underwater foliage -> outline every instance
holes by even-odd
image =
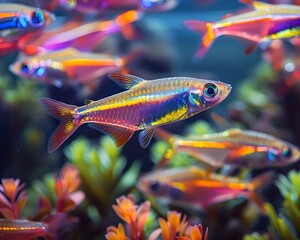
[[[267,213],[269,217],[270,221],[270,233],[274,239],[290,240],[295,239],[299,239],[300,235],[300,176],[300,172],[293,170],[289,172],[287,177],[283,175],[280,176],[278,181],[277,186],[280,192],[284,199],[283,201],[282,208],[277,215],[275,210],[271,204],[266,204]]]
[[[76,222],[76,218],[72,217],[68,214],[77,207],[84,200],[84,194],[78,190],[81,181],[78,175],[78,171],[74,165],[66,164],[61,170],[58,176],[54,177],[52,176],[47,178],[47,185],[41,182],[36,182],[33,188],[39,192],[34,195],[33,191],[29,191],[29,194],[24,190],[25,184],[20,184],[20,179],[2,179],[2,183],[0,186],[0,236],[2,240],[17,239],[36,239],[37,236],[42,236],[46,239],[50,238],[58,239],[59,231],[69,224]],[[26,203],[32,201],[36,202],[31,207],[29,206],[30,211],[29,213],[26,205],[26,211],[23,211]],[[50,197],[49,192],[54,198]]]
[[[68,160],[77,166],[82,182],[82,189],[84,192],[89,203],[93,205],[98,211],[99,215],[103,217],[109,213],[108,210],[114,202],[115,198],[130,191],[136,182],[140,171],[140,162],[134,162],[130,167],[126,169],[127,161],[125,157],[121,155],[121,149],[116,147],[112,140],[108,137],[103,137],[98,144],[94,144],[85,138],[80,138],[74,141],[66,148],[65,153]]]
[[[32,206],[36,205],[36,199],[38,199],[37,204],[38,202],[39,209],[38,213],[30,218],[36,220],[41,220],[45,216],[53,212],[62,213],[67,213],[72,211],[83,201],[85,197],[84,193],[80,190],[78,190],[81,184],[81,181],[78,170],[75,165],[69,164],[65,164],[58,175],[54,176],[50,174],[44,177],[43,181],[37,180],[34,181],[30,192],[30,196],[33,196],[31,203]]]
[[[253,233],[251,234],[245,235],[243,239],[244,240],[269,240],[269,236],[266,234],[260,235],[262,234],[257,233]]]
[[[159,223],[159,227],[147,236],[144,229],[144,226],[147,220],[150,211],[151,205],[149,201],[147,201],[139,205],[136,205],[133,195],[123,196],[117,199],[117,205],[113,205],[113,208],[117,215],[126,223],[125,228],[120,222],[117,228],[113,226],[109,226],[107,229],[106,240],[124,240],[131,239],[135,240],[144,239],[155,240],[161,235],[163,240],[207,240],[208,236],[208,230],[204,229],[201,224],[193,226],[190,226],[185,216],[181,217],[181,213],[174,211],[169,211],[167,215],[167,220],[163,218],[158,219]]]
[[[4,218],[9,219],[19,219],[24,206],[26,203],[28,199],[28,197],[25,190],[24,191],[25,184],[20,184],[20,180],[18,179],[2,179],[2,183],[0,186],[0,213]]]

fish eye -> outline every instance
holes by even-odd
[[[282,156],[288,158],[292,157],[292,149],[289,147],[284,147],[282,151]]]
[[[25,74],[29,74],[30,68],[28,64],[26,63],[22,63],[21,68],[22,73]]]
[[[180,200],[182,199],[183,193],[180,189],[172,187],[170,187],[168,192],[170,196],[173,200]]]
[[[44,22],[44,16],[43,12],[38,9],[36,10],[32,13],[31,19],[33,26],[42,26]]]
[[[211,83],[207,83],[204,87],[204,95],[209,98],[214,98],[218,93],[218,88],[215,84]]]
[[[268,157],[271,162],[272,162],[276,161],[280,159],[280,155],[276,149],[271,148],[268,152]]]
[[[161,187],[160,183],[155,181],[153,182],[151,182],[149,186],[150,190],[155,193],[158,193],[160,191]]]

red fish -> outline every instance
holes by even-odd
[[[182,168],[159,170],[147,174],[139,179],[137,186],[142,193],[149,196],[166,199],[170,202],[175,204],[187,206],[197,206],[202,208],[206,208],[211,205],[240,197],[246,197],[252,200],[263,213],[263,202],[257,194],[256,191],[264,186],[272,180],[273,174],[269,173],[263,174],[255,178],[249,182],[246,182],[234,177],[225,177],[221,175],[210,173],[200,168],[194,167],[190,167],[188,168]]]
[[[22,37],[18,42],[19,49],[28,55],[44,54],[49,51],[61,50],[68,47],[72,47],[82,51],[88,51],[92,50],[105,39],[112,34],[120,32],[126,37],[130,38],[134,38],[134,32],[131,27],[130,24],[135,21],[140,17],[139,13],[135,11],[129,11],[119,15],[114,20],[104,21],[96,21],[84,24],[81,22],[72,21],[60,27],[50,31],[43,32],[43,34],[32,34]]]
[[[183,23],[190,29],[199,32],[204,35],[201,41],[201,44],[196,56],[200,58],[204,56],[216,38],[217,38],[223,35],[235,36],[241,38],[246,39],[252,42],[248,49],[247,48],[246,53],[250,53],[258,45],[265,47],[268,45],[271,40],[292,38],[300,36],[300,7],[298,6],[285,4],[275,5],[265,3],[256,1],[251,2],[253,9],[246,12],[243,12],[235,15],[225,16],[223,20],[215,22],[211,22],[188,20]]]

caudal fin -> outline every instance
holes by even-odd
[[[265,187],[273,180],[274,176],[273,172],[268,172],[263,174],[262,174],[257,177],[254,178],[249,184],[249,191],[250,191],[249,195],[249,199],[251,199],[260,210],[261,212],[265,214],[264,202],[257,193],[257,191],[258,191]]]
[[[67,139],[79,126],[80,124],[75,122],[74,115],[74,109],[78,107],[74,105],[70,105],[48,98],[40,98],[38,101],[48,114],[57,119],[60,120],[60,124],[50,138],[48,145],[48,151],[51,153],[57,150]]]
[[[115,21],[118,27],[120,27],[123,37],[128,40],[136,39],[138,36],[137,32],[132,24],[134,22],[140,18],[142,13],[134,10],[130,10],[117,16]]]
[[[189,29],[197,32],[201,32],[199,33],[204,35],[202,37],[199,49],[196,54],[197,59],[198,58],[202,58],[206,53],[212,44],[215,39],[215,33],[213,27],[213,23],[209,22],[199,21],[192,20],[188,20],[183,22],[183,24]]]

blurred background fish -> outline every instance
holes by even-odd
[[[0,41],[12,41],[17,39],[21,36],[25,34],[30,32],[39,31],[43,29],[52,23],[55,19],[54,14],[47,11],[32,7],[20,4],[6,4],[0,3]]]
[[[163,198],[174,204],[182,205],[188,207],[196,206],[204,209],[211,205],[225,201],[231,200],[237,197],[246,197],[252,200],[263,213],[263,202],[257,194],[256,191],[265,186],[271,181],[273,177],[272,173],[266,173],[255,178],[249,182],[245,182],[237,178],[231,177],[226,177],[208,172],[200,168],[194,167],[189,167],[187,168],[179,168],[160,170],[156,170],[141,177],[138,182],[137,186],[140,191],[147,196],[153,196],[157,198]]]
[[[67,9],[73,9],[80,12],[89,13],[104,13],[108,10],[118,10],[122,9],[133,10],[160,11],[165,11],[169,10],[173,8],[177,5],[177,0],[126,0],[122,1],[114,0],[95,0],[91,1],[81,0],[54,0],[48,5],[52,9],[59,6],[65,7]]]
[[[34,34],[25,36],[25,37],[20,39],[18,45],[21,50],[28,55],[32,55],[45,53],[49,51],[60,50],[71,47],[84,51],[92,51],[106,38],[115,33],[122,32],[127,38],[134,38],[134,33],[129,25],[138,19],[140,15],[135,11],[128,11],[117,16],[114,20],[102,21],[94,21],[89,23],[85,23],[78,21],[72,21],[52,30],[45,32],[41,35]]]
[[[157,129],[156,136],[167,141],[171,144],[171,148],[166,153],[160,164],[162,165],[172,158],[176,152],[184,152],[205,163],[216,168],[222,167],[226,164],[237,167],[245,167],[253,169],[257,168],[274,167],[282,167],[296,162],[300,157],[300,153],[299,148],[289,143],[265,133],[238,129],[229,129],[223,132],[218,133],[206,134],[198,136],[181,137],[177,135],[173,135],[161,129]]]
[[[251,2],[253,9],[242,13],[226,15],[223,20],[216,22],[209,22],[190,20],[185,21],[184,25],[190,29],[204,34],[199,49],[196,54],[197,57],[203,57],[211,46],[215,39],[223,35],[228,35],[250,40],[251,42],[245,53],[250,53],[259,45],[265,48],[268,46],[271,40],[298,37],[300,36],[299,26],[300,24],[300,7],[286,4],[274,5],[256,1]]]
[[[129,71],[126,70],[126,66],[130,60],[133,60],[142,52],[138,50],[133,52],[127,56],[123,57],[114,56],[106,54],[82,52],[72,48],[67,48],[62,50],[49,52],[42,55],[38,55],[21,59],[11,65],[10,70],[15,74],[21,77],[32,79],[45,84],[52,84],[57,87],[68,86],[76,86],[80,84],[85,85],[90,93],[91,93],[97,88],[100,78],[102,78],[107,74],[114,72]]]

